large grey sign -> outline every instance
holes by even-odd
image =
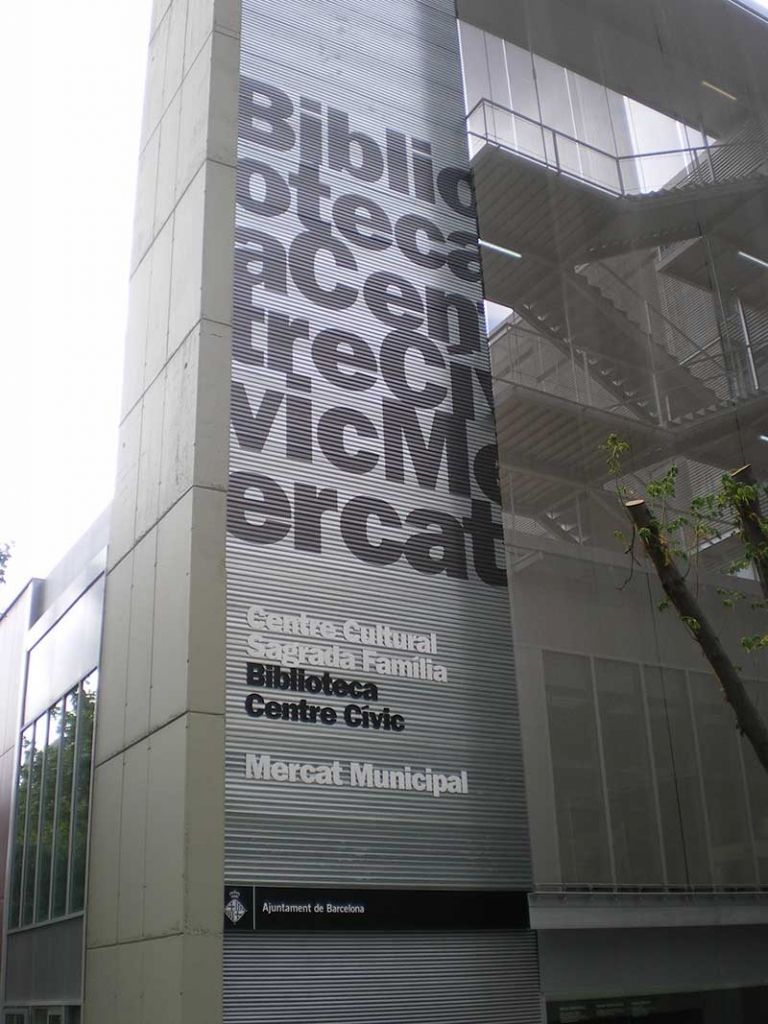
[[[507,889],[528,887],[529,861],[496,465],[490,373],[482,316],[479,257],[464,133],[455,21],[449,2],[343,3],[245,0],[241,57],[228,578],[227,878],[256,885]]]

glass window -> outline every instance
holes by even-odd
[[[608,851],[607,834],[590,660],[581,656],[544,651],[544,659],[549,725],[556,798],[557,821],[563,882],[606,884],[612,881]]]
[[[656,814],[639,667],[629,662],[596,658],[595,669],[610,815],[611,832],[617,884],[647,886],[657,881],[661,874],[658,823]]]
[[[37,872],[35,920],[47,920],[50,915],[50,890],[55,804],[56,799],[61,722],[63,713],[63,702],[58,702],[47,715],[47,740],[43,764],[43,773],[41,805],[39,846]]]
[[[765,773],[752,747],[748,743],[741,741],[751,815],[760,886],[768,886],[768,789],[765,784]],[[768,715],[768,694],[766,694],[766,682],[747,681],[747,688],[759,711],[765,719]]]
[[[21,738],[17,793],[9,924],[11,928],[39,923],[82,911],[84,904],[85,876],[90,796],[91,765],[97,677],[94,672],[26,729]]]
[[[645,665],[643,669],[646,687],[668,880],[669,885],[707,886],[712,884],[708,853],[700,773],[685,674],[680,670]]]
[[[6,1010],[2,1019],[4,1024],[79,1024],[81,1016],[81,1008],[77,1006],[64,1007],[59,1006],[54,1008],[50,1007],[37,1007],[29,1009],[20,1009]]]
[[[91,765],[95,703],[95,674],[83,682],[80,693],[75,777],[73,794],[71,874],[70,879],[70,912],[82,910],[84,903],[84,893],[91,772]]]
[[[676,467],[676,491],[654,509],[669,520],[713,499],[725,472],[749,463],[761,487],[768,481],[768,223],[764,175],[768,154],[765,96],[754,85],[768,28],[730,3],[713,3],[692,47],[683,8],[669,3],[651,27],[641,4],[602,2],[570,5],[559,0],[526,0],[475,16],[471,2],[459,6],[476,27],[461,27],[468,110],[480,111],[468,119],[480,240],[491,244],[483,251],[483,287],[489,322],[505,540],[515,643],[538,666],[538,652],[568,650],[572,655],[546,656],[546,730],[536,699],[521,701],[522,731],[531,747],[552,750],[552,769],[529,809],[535,835],[550,836],[556,821],[563,876],[556,880],[545,843],[534,843],[535,875],[542,882],[589,886],[607,873],[619,885],[749,887],[768,882],[768,783],[714,683],[692,674],[706,667],[696,643],[670,610],[660,608],[663,590],[628,521],[622,497],[653,496],[652,481]],[[675,528],[670,544],[688,553],[683,570],[733,662],[756,680],[768,681],[768,650],[745,657],[739,638],[766,632],[755,573],[731,571],[742,550],[730,523],[713,535]],[[603,447],[612,433],[629,447],[616,479]],[[735,587],[743,601],[723,608],[722,594]],[[565,25],[570,6],[580,9],[578,32]],[[509,81],[509,102],[498,84],[503,69]],[[494,35],[504,39],[504,67]],[[522,681],[535,694],[534,675]]]
[[[20,746],[19,771],[17,787],[17,797],[11,889],[11,906],[9,918],[9,927],[16,927],[20,922],[22,882],[24,865],[25,833],[28,808],[28,800],[34,727],[30,727],[22,734]]]
[[[74,690],[66,696],[61,745],[61,759],[59,779],[59,794],[57,803],[53,858],[52,901],[51,917],[58,917],[66,913],[72,799],[72,785],[74,766],[78,695],[78,690]]]
[[[715,678],[704,673],[689,672],[699,747],[702,752],[702,776],[706,795],[715,885],[755,884],[756,880],[748,818],[744,780],[739,749],[739,738],[732,719],[732,713],[724,701],[720,687]]]
[[[22,887],[21,925],[33,924],[35,901],[35,888],[42,778],[46,736],[46,716],[42,716],[33,726],[33,735],[24,850],[24,865]]]

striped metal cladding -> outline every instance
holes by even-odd
[[[255,545],[229,533],[228,554],[227,876],[261,883],[476,888],[528,888],[530,863],[506,588],[484,584],[472,570],[473,551],[466,542],[469,579],[417,573],[402,556],[391,566],[359,562],[340,535],[337,510],[322,514],[322,551],[296,551],[294,528],[278,543]],[[460,521],[472,512],[469,498],[450,493],[444,458],[432,488],[419,486],[404,442],[405,478],[387,479],[381,465],[390,454],[382,439],[382,405],[398,399],[390,384],[397,364],[380,353],[381,342],[392,329],[373,315],[361,291],[372,274],[384,270],[401,276],[423,296],[428,285],[480,303],[480,283],[463,281],[446,267],[424,268],[394,242],[377,252],[345,242],[357,269],[336,271],[329,260],[317,273],[327,289],[338,280],[358,290],[356,301],[344,310],[327,309],[310,302],[287,273],[287,294],[253,285],[247,264],[258,260],[249,231],[268,233],[286,252],[305,227],[298,219],[294,196],[284,213],[279,182],[272,209],[256,213],[239,205],[234,324],[240,347],[264,345],[253,306],[309,321],[309,339],[294,344],[294,371],[311,379],[311,389],[294,389],[277,371],[235,359],[232,378],[245,415],[257,416],[267,390],[278,407],[261,451],[245,450],[233,429],[230,454],[232,473],[259,473],[277,483],[293,506],[296,487],[332,489],[340,510],[357,495],[386,502],[402,521],[412,509],[425,508]],[[332,189],[320,212],[326,217],[340,195],[355,193],[379,204],[393,225],[407,213],[429,218],[445,236],[458,231],[475,237],[474,221],[450,208],[438,194],[434,203],[415,198],[413,168],[409,168],[409,196],[389,190],[386,170],[378,181],[360,181],[347,171],[329,169],[325,120],[329,106],[349,114],[351,129],[368,134],[383,152],[386,128],[430,142],[435,174],[445,167],[467,168],[457,35],[452,3],[399,0],[374,11],[360,0],[330,3],[302,0],[276,5],[250,0],[243,7],[241,74],[287,93],[294,110],[288,122],[297,131],[301,96],[319,103],[325,129],[320,179]],[[448,666],[446,683],[340,668],[334,674],[376,683],[380,694],[372,709],[387,707],[405,717],[406,730],[399,733],[251,718],[245,713],[248,609],[252,603],[283,614],[303,612],[337,622],[350,618],[438,636],[438,651],[433,660]],[[468,771],[469,795],[433,797],[414,792],[256,782],[245,777],[245,752],[314,763],[370,761],[380,768],[431,767],[438,772]],[[360,392],[332,386],[318,371],[311,354],[312,339],[327,329],[341,329],[362,337],[377,359],[375,382]],[[366,416],[377,436],[353,439],[352,449],[367,448],[378,457],[378,466],[362,476],[343,472],[328,461],[317,443],[317,422],[327,410],[351,408]],[[474,378],[472,396],[447,397],[437,411],[467,417],[469,457],[496,441],[492,413],[483,394],[481,376],[490,369],[485,344],[479,353],[444,354],[445,363],[462,364]],[[284,184],[298,168],[299,148],[279,149],[248,139],[249,111],[240,104],[239,171],[247,197],[249,160],[268,165]],[[410,386],[450,385],[449,368],[429,367],[411,353],[407,369]],[[296,456],[296,423],[312,402],[312,449]],[[429,436],[432,417],[430,409],[418,411],[419,428]],[[249,195],[256,204],[266,197],[258,174]],[[342,710],[349,699],[320,697],[315,702]],[[231,493],[232,516],[248,516]],[[264,691],[265,698],[289,699],[292,695]],[[473,479],[472,498],[486,499]],[[282,635],[281,643],[307,639]]]
[[[233,383],[238,420],[231,433],[230,472],[258,474],[277,484],[290,506],[290,530],[272,544],[246,541],[247,524],[264,525],[246,509],[255,492],[229,495],[233,525],[227,541],[228,615],[226,790],[226,877],[246,884],[390,889],[517,890],[530,888],[531,872],[507,590],[481,581],[473,567],[476,551],[461,529],[476,500],[488,501],[473,472],[476,454],[496,441],[493,417],[483,386],[490,387],[488,348],[458,354],[435,342],[433,365],[410,349],[404,367],[411,388],[435,385],[448,389],[435,410],[466,429],[471,494],[450,480],[444,455],[432,482],[417,479],[412,453],[403,441],[401,477],[393,442],[404,407],[397,383],[398,359],[381,345],[392,329],[373,314],[378,291],[362,290],[372,274],[386,270],[411,284],[424,302],[427,287],[458,294],[479,308],[482,289],[445,266],[427,267],[395,228],[408,213],[428,218],[446,238],[457,231],[470,239],[438,246],[438,251],[475,244],[476,223],[436,196],[434,204],[415,197],[413,165],[409,169],[409,195],[390,190],[386,168],[380,180],[366,181],[328,166],[327,113],[330,106],[349,115],[351,130],[366,133],[383,150],[387,128],[430,143],[434,169],[467,167],[457,32],[452,0],[395,0],[380,6],[361,0],[243,0],[241,75],[287,93],[294,131],[301,111],[321,114],[324,126],[320,180],[332,190],[319,211],[328,218],[338,197],[352,193],[379,204],[389,222],[375,251],[343,240],[355,266],[342,270],[328,257],[318,260],[318,279],[326,290],[339,282],[358,290],[347,307],[334,310],[310,301],[297,284],[309,261],[301,258],[267,288],[252,282],[261,268],[256,231],[270,236],[272,272],[311,222],[300,223],[293,188],[286,204],[287,184],[299,168],[299,146],[280,149],[253,140],[242,95],[239,124]],[[257,933],[224,935],[224,1019],[228,1024],[298,1022],[533,1022],[542,1019],[535,937],[528,931]],[[332,675],[377,684],[378,698],[367,705],[403,715],[407,727],[399,733],[247,716],[246,661],[276,661],[249,653],[248,607],[253,604],[281,614],[306,614],[337,623],[350,619],[438,637],[433,661],[447,668],[447,681],[410,677],[397,665],[386,674],[361,667],[358,647],[355,668],[333,670]],[[379,768],[468,773],[469,792],[436,796],[412,791],[256,781],[245,776],[246,753],[314,764],[369,762]],[[328,329],[348,331],[362,339],[376,361],[367,387],[353,391],[328,381],[313,358],[313,339]],[[414,508],[452,518],[454,551],[439,574],[423,574],[406,559],[402,542],[415,531],[404,522]],[[388,504],[401,527],[368,525],[375,542],[396,537],[400,556],[390,564],[369,564],[352,553],[365,537],[359,521],[342,534],[340,511],[358,496]],[[355,410],[371,427],[344,440],[348,449],[372,451],[377,463],[364,473],[343,472],[328,457],[317,424],[333,410]],[[256,307],[308,321],[304,337],[293,344],[293,373],[307,378],[303,385],[252,353],[267,347]],[[305,518],[301,544],[296,524],[298,502],[322,488],[332,509]],[[352,698],[320,695],[309,700],[341,713]],[[418,427],[429,439],[434,410],[418,410]],[[297,700],[303,695],[263,690],[265,699]],[[312,642],[299,636],[269,634],[283,645]],[[307,654],[282,649],[296,662],[309,670]],[[321,540],[308,540],[307,525],[314,523]],[[270,169],[253,175],[255,160]]]
[[[512,931],[489,934],[474,932],[435,933],[431,932],[341,935],[300,933],[259,935],[226,934],[224,943],[227,980],[224,1002],[226,1022],[233,1024],[294,1024],[299,1021],[314,1024],[468,1024],[524,1024],[541,1019],[541,1000],[538,990],[537,948],[534,933]]]

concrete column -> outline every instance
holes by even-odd
[[[240,17],[239,0],[156,0],[152,25],[137,198],[117,484],[111,526],[96,741],[87,910],[84,1020],[88,1024],[212,1024],[221,1019],[221,908],[224,839],[225,526],[228,436],[237,99]]]

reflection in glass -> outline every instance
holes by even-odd
[[[545,650],[544,659],[548,713],[556,797],[557,821],[563,881],[581,881],[597,884],[611,883],[611,876],[590,663],[588,658]]]
[[[32,924],[34,917],[34,900],[39,827],[40,803],[46,733],[46,724],[44,716],[35,723],[32,749],[25,847],[23,889],[21,919],[21,925]]]
[[[745,771],[758,869],[759,885],[768,887],[768,788],[765,784],[765,773],[751,747],[745,746],[743,750]],[[759,711],[764,717],[768,716],[768,695],[765,691],[765,683],[752,680],[747,682],[747,688]]]
[[[50,891],[54,820],[61,730],[63,711],[63,700],[53,707],[47,716],[47,743],[44,757],[40,823],[40,830],[35,918],[37,921],[46,920],[50,917]],[[45,715],[41,720],[41,724],[45,722]]]
[[[712,48],[690,46],[683,6],[667,4],[651,38],[639,4],[579,4],[580,31],[567,31],[568,3],[526,0],[484,13],[481,25],[460,25],[468,126],[483,263],[484,299],[494,314],[489,329],[514,639],[532,668],[520,674],[522,727],[547,779],[534,806],[536,875],[543,885],[752,886],[768,879],[768,786],[715,683],[702,675],[699,649],[673,615],[658,607],[663,594],[652,569],[636,553],[622,498],[647,495],[652,481],[676,467],[676,491],[666,502],[669,520],[713,497],[725,472],[749,462],[761,486],[768,481],[768,123],[764,93],[748,86],[749,68],[763,67],[768,23],[743,18],[734,4],[714,4],[696,29]],[[736,665],[745,660],[739,638],[766,632],[760,589],[751,568],[733,574],[741,547],[730,523],[709,538],[682,526],[671,541],[685,551],[697,597]],[[629,446],[617,481],[602,448],[612,433]],[[743,84],[730,95],[711,74],[713,52]],[[759,651],[744,671],[758,680],[768,680],[768,651]],[[540,651],[546,676],[546,722],[537,689]],[[741,603],[726,610],[720,597],[734,589]]]
[[[684,671],[645,665],[643,669],[646,687],[668,881],[670,885],[706,886],[712,883],[708,852],[699,765]]]
[[[83,909],[84,901],[85,875],[89,805],[90,797],[91,762],[95,705],[96,677],[95,673],[81,683],[73,806],[73,824],[69,911],[73,913]]]
[[[639,667],[627,662],[595,658],[595,671],[602,732],[606,782],[609,804],[612,840],[617,882],[623,885],[648,885],[658,880],[661,873],[658,821],[656,815]]]
[[[51,917],[59,917],[66,913],[67,883],[67,875],[69,860],[69,845],[71,830],[72,789],[74,766],[78,690],[73,690],[66,698],[62,731],[59,788],[54,835]]]
[[[706,797],[714,873],[716,885],[756,884],[755,867],[753,862],[744,784],[736,729],[723,712],[723,698],[718,684],[712,677],[703,673],[691,672],[690,677],[696,727],[700,751],[706,752],[702,757],[702,775]]]
[[[95,671],[25,730],[21,739],[15,822],[9,922],[10,929],[44,922],[83,910],[96,684]]]
[[[18,926],[20,915],[22,882],[24,862],[24,852],[25,832],[33,740],[33,728],[29,727],[22,735],[20,749],[16,810],[11,888],[11,906],[9,918],[9,927]]]

